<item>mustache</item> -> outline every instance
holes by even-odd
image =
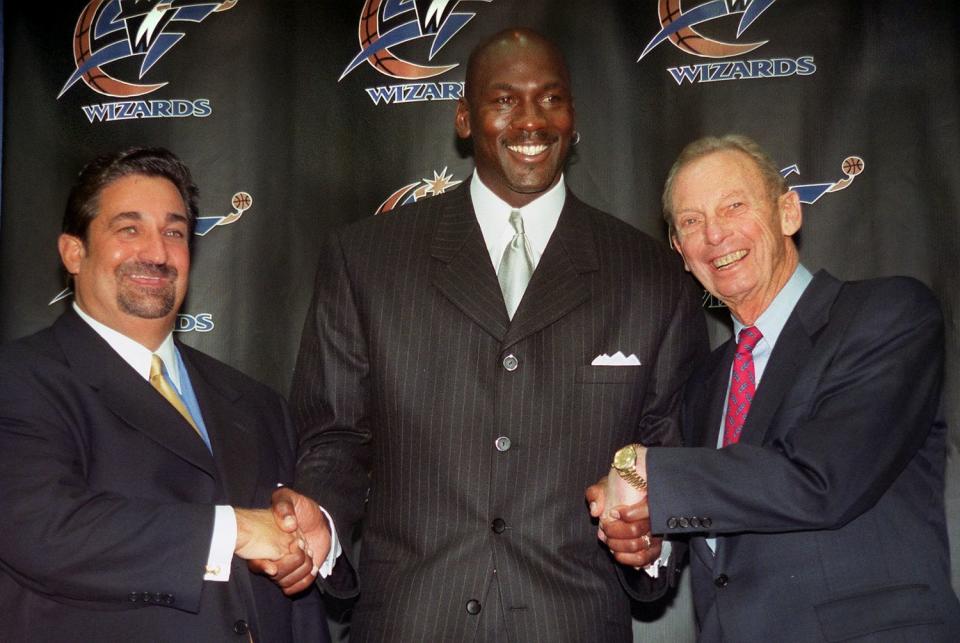
[[[551,144],[557,142],[560,137],[555,134],[552,134],[543,130],[536,130],[531,132],[527,131],[523,131],[517,136],[511,138],[504,141],[505,145],[519,145],[532,143],[537,144]]]
[[[166,264],[156,264],[144,262],[129,262],[120,265],[116,270],[117,276],[127,276],[138,275],[159,278],[165,278],[171,280],[175,280],[178,275],[177,269]]]

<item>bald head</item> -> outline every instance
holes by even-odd
[[[531,29],[518,27],[504,30],[496,33],[481,41],[471,52],[467,64],[464,95],[469,102],[483,83],[483,75],[488,67],[498,68],[513,57],[526,53],[535,53],[549,60],[552,66],[561,72],[567,85],[570,83],[569,71],[563,54],[554,43],[541,34]]]

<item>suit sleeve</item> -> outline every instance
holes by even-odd
[[[148,498],[135,498],[93,488],[87,480],[91,450],[88,443],[98,437],[87,429],[82,409],[72,401],[69,382],[53,374],[64,368],[29,351],[8,349],[0,355],[0,513],[4,516],[4,528],[0,530],[0,566],[17,582],[28,589],[77,606],[110,608],[141,607],[147,594],[150,604],[198,612],[214,518],[213,505],[153,501]]]
[[[291,396],[291,406],[299,437],[296,487],[314,499],[330,513],[340,537],[343,553],[330,578],[321,584],[328,593],[341,598],[353,596],[358,592],[352,546],[354,529],[363,516],[366,496],[369,485],[369,450],[372,433],[370,422],[369,358],[360,315],[340,240],[334,234],[321,251],[314,293],[305,324],[294,374]]]
[[[649,447],[660,446],[677,446],[681,445],[680,406],[682,388],[693,369],[707,353],[708,347],[705,319],[693,281],[683,274],[681,292],[676,301],[669,324],[661,340],[653,375],[644,404],[644,409],[638,429],[637,442]],[[677,582],[682,561],[686,554],[686,543],[679,540],[672,542],[672,550],[668,563],[655,580],[645,572],[618,565],[617,569],[623,584],[633,599],[649,601],[659,599]]]
[[[934,422],[940,392],[943,361],[943,326],[938,304],[930,292],[916,281],[891,279],[862,297],[850,298],[842,308],[838,302],[831,312],[831,321],[815,341],[827,346],[813,348],[817,365],[797,372],[792,391],[811,389],[809,394],[787,396],[767,432],[771,435],[762,446],[741,443],[719,450],[706,448],[649,450],[647,458],[653,531],[697,531],[691,528],[668,529],[669,516],[710,516],[714,533],[769,532],[840,528],[875,504],[923,445]]]

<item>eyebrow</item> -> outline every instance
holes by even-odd
[[[125,211],[115,214],[110,220],[110,224],[120,223],[128,221],[139,221],[143,219],[142,213],[135,211]],[[188,224],[188,218],[182,214],[174,212],[169,212],[166,216],[166,223],[179,223]]]

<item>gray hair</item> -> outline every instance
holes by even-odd
[[[771,200],[775,202],[778,197],[788,191],[786,181],[769,155],[751,138],[738,134],[727,134],[720,137],[709,136],[698,139],[690,143],[683,149],[667,175],[662,196],[663,216],[668,225],[670,238],[674,237],[676,232],[673,221],[672,202],[673,185],[677,175],[684,166],[700,158],[716,152],[727,151],[736,151],[747,155],[753,162],[766,186]]]

